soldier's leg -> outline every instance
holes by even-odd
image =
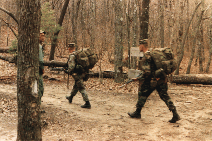
[[[85,89],[79,91],[81,92],[84,102],[85,100],[85,104],[80,106],[82,107],[80,108],[86,108],[90,109],[91,107],[91,105],[89,101],[87,93]]]
[[[44,91],[43,80],[43,76],[41,75],[39,75],[39,89],[38,93],[39,97],[39,102],[41,105],[41,99],[43,95]],[[45,110],[42,110],[39,112],[44,113],[45,113]]]
[[[153,89],[151,89],[148,84],[146,85],[141,86],[140,90],[139,88],[138,96],[138,100],[136,106],[136,111],[132,113],[128,113],[129,116],[133,118],[141,118],[141,110],[150,94],[155,90]]]
[[[179,120],[180,120],[180,116],[178,114],[175,106],[173,102],[167,92],[168,88],[168,87],[167,83],[162,83],[164,84],[160,84],[157,88],[157,90],[161,99],[163,100],[169,109],[171,112],[172,110],[173,116],[173,118],[168,122],[174,123]]]
[[[39,75],[39,90],[38,94],[40,98],[40,104],[41,102],[41,97],[42,97],[44,92],[43,81],[43,76],[41,75]]]
[[[73,98],[77,93],[78,92],[77,81],[75,79],[75,83],[72,90],[70,94],[70,96],[66,96],[66,99],[68,99],[70,104],[71,103],[72,103]]]
[[[87,93],[85,89],[81,90],[80,89],[80,93],[82,94],[83,100],[86,101],[84,102],[89,101]]]
[[[85,89],[84,82],[83,84],[83,79],[79,79],[81,80],[77,81],[77,86],[79,90],[79,91],[82,95],[83,99],[85,102],[85,104],[80,107],[85,108],[86,108],[90,109],[91,107],[87,93]]]

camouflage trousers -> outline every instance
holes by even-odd
[[[174,104],[171,99],[167,92],[168,88],[167,82],[164,81],[156,82],[156,85],[152,86],[150,81],[146,81],[139,87],[138,96],[138,100],[136,106],[138,109],[139,107],[141,110],[144,105],[147,99],[154,90],[158,90],[157,91],[160,97],[165,103],[169,109],[171,111],[172,111],[177,108],[174,105]]]
[[[43,76],[39,74],[39,89],[38,94],[40,98],[41,101],[41,97],[43,96],[44,91],[43,80]]]
[[[73,97],[77,94],[78,90],[82,95],[83,99],[85,102],[88,101],[89,101],[87,93],[85,89],[85,87],[83,81],[83,76],[81,75],[72,75],[73,79],[74,77],[75,83],[72,90],[70,94],[71,94],[72,98]]]

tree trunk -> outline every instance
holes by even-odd
[[[149,8],[150,0],[143,0],[142,3],[142,5],[138,7],[142,9],[138,10],[140,11],[139,15],[140,23],[140,39],[138,40],[147,39],[148,39],[148,36],[149,32],[148,34],[149,20]],[[139,62],[138,66],[141,66]],[[137,69],[141,69],[140,67]]]
[[[198,38],[199,40],[199,44],[200,42],[199,47],[199,72],[202,73],[203,71],[203,63],[205,59],[204,56],[204,45],[203,40],[204,36],[203,38],[204,34],[203,36],[204,32],[203,34],[203,20],[201,23],[199,32],[200,38]],[[202,10],[203,12],[205,8],[204,7],[204,0],[202,0]]]
[[[133,6],[132,11],[133,9],[133,26],[132,24],[133,28],[132,26],[133,30],[132,28],[133,36],[132,47],[137,47],[137,41],[138,37],[137,39],[138,24],[138,20],[136,19],[138,19],[137,15],[138,17],[137,12],[137,3],[135,1],[137,0],[133,0],[131,4]],[[137,57],[133,56],[131,58],[131,67],[134,69],[136,69],[137,65]]]
[[[160,39],[160,41],[161,45],[160,43],[161,48],[164,48],[164,1],[163,0],[159,0],[159,5],[158,3],[159,7],[159,11],[160,23],[160,37],[159,35]]]
[[[123,8],[122,10],[123,5],[123,1],[121,0],[116,0],[114,1],[115,3],[115,50],[114,55],[115,63],[114,67],[115,73],[115,82],[119,82],[117,83],[123,82],[124,79],[123,78],[122,72],[123,72],[122,64],[123,56],[123,17],[124,19],[123,12]]]
[[[130,60],[131,60],[130,57],[131,59],[130,52],[131,45],[130,36],[131,33],[130,30],[131,32],[130,27],[130,20],[131,20],[130,16],[131,6],[130,8],[130,3],[125,3],[125,4],[127,8],[124,9],[127,9],[126,14],[126,22],[127,26],[126,24],[127,28],[127,36],[128,50],[128,62],[127,62],[129,70],[131,67],[131,65]]]
[[[133,45],[131,46],[136,47],[137,46],[137,42],[138,38],[137,38],[138,24],[138,5],[136,0],[135,0],[132,2],[133,8],[133,43],[132,41]]]
[[[192,21],[195,14],[197,10],[201,3],[200,1],[199,5],[198,3],[194,11],[189,23],[188,24],[186,28],[186,31],[183,37],[183,40],[180,46],[182,47],[180,47],[181,53],[179,56],[178,60],[176,61],[178,61],[177,68],[175,72],[175,75],[178,75],[179,73],[180,64],[183,58],[184,54],[184,46],[186,38],[188,34],[189,29],[191,22]]]
[[[55,32],[53,36],[53,38],[51,42],[51,48],[49,60],[52,61],[50,60],[54,60],[54,57],[55,49],[57,45],[58,37],[58,33],[59,35],[60,30],[59,30]],[[66,11],[70,0],[66,0],[63,6],[60,17],[58,23],[59,26],[62,26],[63,20],[65,16]]]
[[[0,42],[1,40],[1,30],[2,24],[2,20],[0,18]]]
[[[91,0],[91,4],[90,9],[91,7],[90,12],[91,19],[90,22],[91,24],[90,25],[91,35],[90,33],[91,39],[90,37],[91,42],[90,40],[90,45],[91,49],[94,49],[95,39],[95,33],[96,19],[96,0]]]
[[[197,23],[196,32],[195,30],[194,36],[192,49],[190,58],[187,69],[186,74],[189,74],[190,72],[191,65],[194,57],[195,52],[196,44],[197,35],[199,31],[199,27],[201,23],[202,19],[202,18],[204,11],[201,12],[203,13],[201,13]]]
[[[190,1],[188,0],[186,0],[187,9],[186,12],[186,18],[187,16],[186,24],[190,23],[189,22],[190,13],[189,15],[190,8]],[[186,42],[186,46],[185,44],[187,52],[191,51],[190,50],[190,46],[193,46],[189,43],[191,42],[189,39],[191,35],[188,35]]]
[[[141,12],[139,18],[140,16],[140,40],[144,39],[148,39],[148,33],[149,17],[149,8],[150,0],[143,0],[142,3],[142,9],[140,10]]]
[[[185,84],[202,84],[211,85],[212,83],[212,75],[202,74],[186,74],[182,75],[173,75],[172,78],[172,83]]]
[[[210,72],[209,71],[209,68],[211,63],[212,49],[212,17],[210,17],[210,20],[209,24],[210,22],[209,29],[209,47],[210,45],[209,50],[209,56],[206,68],[206,73]],[[212,12],[211,10],[211,14],[212,16]]]
[[[179,26],[178,34],[177,45],[177,50],[176,48],[177,52],[177,60],[179,60],[180,62],[181,58],[183,58],[182,51],[184,54],[184,47],[180,46],[182,45],[182,43],[184,32],[183,23],[184,23],[183,19],[184,21],[183,17],[184,9],[184,4],[182,3],[185,3],[179,0],[179,4],[180,2],[179,6],[180,10],[179,17],[179,24],[178,22]],[[179,72],[178,67],[175,72],[176,75],[180,73]]]
[[[81,27],[82,38],[83,46],[82,45],[83,49],[86,45],[86,39],[85,34],[86,26],[85,21],[86,23],[85,19],[86,21],[86,14],[85,13],[86,5],[84,0],[82,0],[81,5],[80,13],[81,11],[80,15],[81,14],[80,18],[81,17],[80,21],[81,25],[80,23]]]
[[[77,39],[77,22],[79,10],[80,5],[81,1],[82,0],[78,0],[77,2],[76,9],[75,8],[75,0],[72,0],[72,25],[73,39],[75,41],[73,41],[75,44],[76,50],[78,50]]]
[[[40,117],[40,98],[38,94],[39,84],[39,73],[38,75],[39,69],[39,62],[38,58],[39,50],[39,34],[41,17],[40,4],[40,0],[19,0],[18,3],[19,14],[18,39],[18,53],[17,68],[18,66],[17,75],[17,91],[18,113],[18,118],[17,137],[17,141],[27,141],[31,140],[38,141],[42,140],[41,130]]]

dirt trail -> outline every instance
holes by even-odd
[[[159,97],[155,91],[148,99],[142,111],[142,119],[133,119],[128,117],[127,112],[134,111],[137,98],[137,93],[117,93],[116,91],[104,92],[97,90],[88,90],[88,94],[92,105],[92,109],[83,109],[79,107],[84,103],[80,93],[75,96],[72,104],[69,104],[65,97],[71,91],[66,88],[65,83],[54,82],[52,83],[45,83],[45,92],[42,101],[42,107],[47,112],[41,115],[43,124],[42,132],[44,141],[50,141],[89,140],[134,140],[157,141],[207,141],[212,140],[212,115],[211,104],[212,100],[211,93],[211,87],[196,85],[184,86],[186,85],[170,85],[169,93],[175,104],[182,119],[178,122],[174,124],[168,122],[168,120],[172,118],[172,116],[165,104]],[[15,140],[16,136],[17,112],[16,106],[11,106],[16,100],[16,85],[0,84],[0,96],[10,101],[9,111],[3,108],[3,113],[0,113],[0,131],[1,141]],[[1,102],[4,108],[3,102],[2,100]]]

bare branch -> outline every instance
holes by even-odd
[[[19,23],[15,16],[10,12],[0,7],[0,11],[1,10],[6,13],[10,16],[15,20],[17,24]]]
[[[11,30],[17,39],[18,39],[18,37],[14,30],[12,28],[9,23],[8,23],[3,19],[1,18],[3,22],[4,20],[4,22]]]

